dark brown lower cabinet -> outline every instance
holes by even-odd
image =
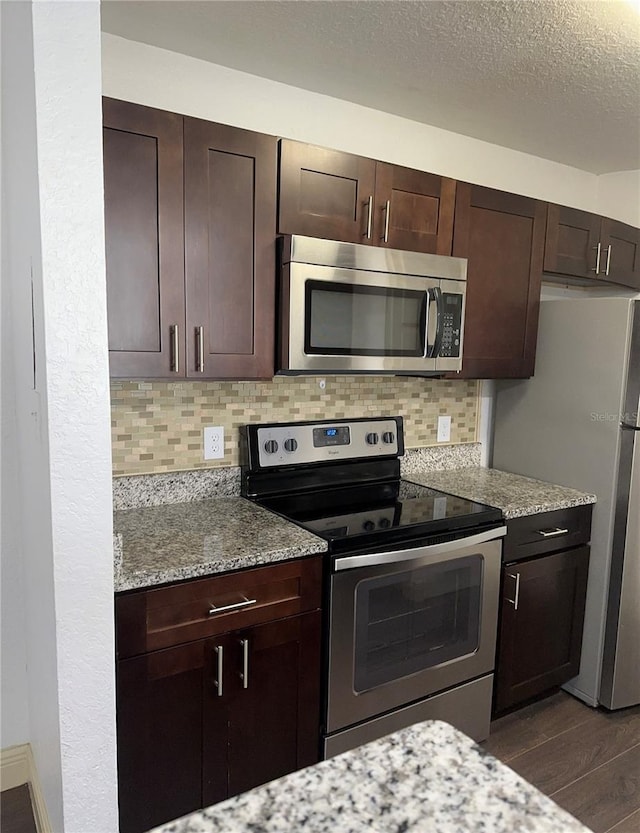
[[[569,680],[579,672],[589,558],[589,546],[582,546],[522,562],[506,564],[503,569],[501,606],[494,711],[500,712]]]
[[[120,833],[138,833],[313,763],[319,759],[320,611],[315,611],[117,662],[117,709]]]

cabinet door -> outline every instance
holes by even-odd
[[[232,650],[235,656],[238,691],[230,706],[229,721],[229,795],[233,795],[319,761],[320,736],[320,636],[321,612],[311,613],[259,626],[234,634],[236,645]]]
[[[280,140],[279,212],[278,231],[282,234],[297,234],[354,243],[371,243],[373,239],[373,204],[376,164],[374,160],[289,140]]]
[[[544,260],[544,271],[564,275],[586,278],[596,278],[597,251],[600,235],[600,217],[591,213],[549,203],[547,210],[547,218]]]
[[[216,712],[216,720],[226,732],[225,700],[211,697],[209,692],[214,672],[205,641],[201,641],[120,661],[117,666],[117,720],[120,833],[138,833],[202,807],[202,728],[203,702],[206,697],[208,713]],[[222,736],[213,752],[221,756],[226,754],[226,737]],[[227,760],[218,767],[224,772]],[[226,790],[226,777],[221,784]]]
[[[602,250],[600,275],[602,279],[638,290],[640,290],[640,229],[603,217],[601,229],[601,242]]]
[[[545,204],[529,198],[464,183],[458,183],[454,224],[453,256],[468,258],[468,272],[462,372],[456,377],[475,378],[521,378],[531,376],[534,368],[545,230]]]
[[[378,245],[403,250],[446,255],[451,255],[456,181],[432,174],[384,163],[377,163],[374,207],[374,242]]]
[[[187,307],[187,376],[197,378],[271,378],[274,372],[275,256],[276,170],[276,138],[223,125],[184,118],[185,169],[185,259]]]
[[[498,656],[497,661],[495,710],[500,711],[568,681],[579,672],[589,557],[588,546],[574,549],[520,563],[505,565],[503,572],[503,585]]]
[[[111,375],[115,377],[168,378],[184,374],[184,305],[183,172],[182,116],[112,99],[103,99],[103,118],[107,305]]]

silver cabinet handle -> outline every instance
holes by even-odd
[[[218,607],[211,603],[211,607],[208,612],[209,616],[246,607],[257,603],[257,599],[248,599],[244,598],[243,601],[236,603],[220,607]]]
[[[217,690],[217,697],[223,697],[223,673],[224,651],[223,646],[215,646],[214,651],[217,656],[217,668],[216,679],[214,680],[214,684]]]
[[[508,598],[505,600],[513,605],[516,612],[518,609],[519,598],[520,580],[520,573],[516,573],[515,575],[511,574],[508,574],[508,577],[514,579],[516,583],[515,586],[515,597],[513,600]]]
[[[178,323],[170,326],[171,345],[170,372],[179,372],[179,328]]]
[[[545,530],[537,530],[538,534],[539,534],[545,538],[558,536],[560,535],[567,534],[570,530],[567,528],[562,528],[556,527],[556,528]]]
[[[609,276],[610,263],[612,246],[610,243],[607,247],[607,257],[605,271],[605,276]]]
[[[373,197],[374,196],[370,195],[366,204],[368,213],[367,218],[367,225],[366,230],[365,237],[370,240],[372,235],[373,204]]]
[[[592,248],[597,251],[595,268],[591,271],[594,271],[597,276],[600,270],[601,248],[601,243],[599,242],[596,247]]]
[[[384,232],[382,238],[385,243],[389,242],[388,241],[389,234],[390,214],[390,200],[387,200],[383,209],[385,215]]]
[[[196,344],[196,372],[204,373],[204,328],[200,326],[195,328]]]
[[[249,660],[249,641],[250,640],[246,639],[239,640],[243,650],[243,668],[240,676],[243,682],[243,688],[246,689],[248,688]]]

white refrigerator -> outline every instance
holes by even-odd
[[[586,702],[615,709],[640,703],[640,450],[639,423],[640,387],[640,301],[626,298],[593,298],[542,301],[541,306],[535,374],[530,380],[499,383],[496,399],[493,467],[595,493],[599,502],[594,506],[588,586],[580,673],[564,687]]]

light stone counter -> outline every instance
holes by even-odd
[[[585,827],[506,766],[485,752],[466,736],[449,725],[438,721],[427,721],[283,778],[156,829],[156,833],[299,833],[388,833],[516,833],[590,833]]]
[[[501,509],[506,519],[510,519],[549,511],[596,503],[596,496],[565,487],[498,470],[478,467],[440,471],[413,470],[403,474],[409,481]]]
[[[327,542],[241,497],[219,497],[214,499],[117,511],[114,515],[114,576],[116,592],[168,583],[223,572],[282,561],[327,550]]]

